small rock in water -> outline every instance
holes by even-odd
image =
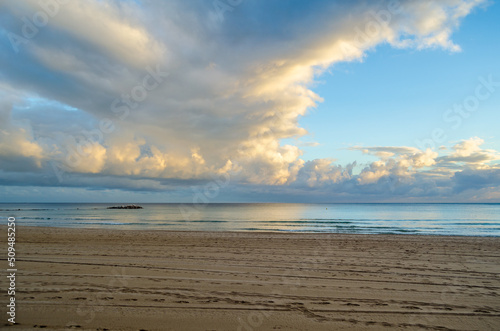
[[[107,207],[107,209],[143,209],[143,207],[138,205],[122,205],[120,206],[115,206]]]

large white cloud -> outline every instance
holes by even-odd
[[[230,174],[233,182],[247,184],[319,187],[347,182],[354,186],[374,184],[389,176],[410,178],[421,170],[441,162],[445,168],[465,158],[475,158],[475,165],[496,160],[491,151],[473,151],[469,154],[452,154],[439,159],[434,151],[420,151],[415,148],[364,148],[381,159],[356,176],[352,176],[352,165],[344,169],[327,159],[304,162],[299,146],[281,144],[282,139],[308,134],[298,124],[298,118],[322,99],[309,88],[315,78],[334,63],[362,59],[369,49],[386,42],[396,47],[459,49],[450,38],[462,18],[483,1],[476,0],[347,2],[311,1],[302,3],[258,1],[244,2],[228,11],[218,11],[210,1],[89,1],[48,6],[44,10],[36,0],[8,1],[0,10],[2,41],[0,45],[6,56],[0,57],[0,95],[17,95],[2,103],[0,144],[1,170],[12,171],[16,163],[31,164],[16,170],[44,172],[47,177],[55,168],[66,173],[63,185],[71,185],[72,174],[95,176],[117,176],[152,184],[151,189],[158,189],[163,179],[206,180],[217,174]],[[23,35],[27,19],[32,22],[45,11],[48,24],[40,24],[33,36]],[[53,175],[54,185],[61,185]]]

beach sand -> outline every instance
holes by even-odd
[[[152,330],[417,330],[500,330],[500,238],[381,235],[197,232],[185,232],[38,228],[17,226],[16,320],[19,324],[5,329]],[[2,316],[1,329],[6,325],[7,280],[5,276],[1,280]]]

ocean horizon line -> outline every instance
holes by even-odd
[[[272,202],[266,201],[268,202],[210,202],[206,203],[184,202],[0,202],[1,205],[12,204],[102,204],[100,205],[111,204],[129,205],[138,204],[146,205],[159,204],[173,204],[200,205],[241,204],[299,204],[330,205],[351,204],[370,205],[368,204],[389,205],[407,204],[418,205],[423,205],[427,204],[432,205],[450,205],[454,204],[469,205],[495,205],[500,204],[500,202]]]

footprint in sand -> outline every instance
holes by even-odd
[[[481,313],[490,313],[490,311],[483,309],[475,309],[474,312]]]
[[[291,302],[290,305],[293,305],[304,306],[304,303],[300,302]]]
[[[448,307],[445,307],[441,308],[434,308],[437,310],[442,310],[451,311],[454,309],[449,307]]]
[[[419,307],[415,306],[403,306],[402,308],[406,309],[419,310],[423,310]]]

